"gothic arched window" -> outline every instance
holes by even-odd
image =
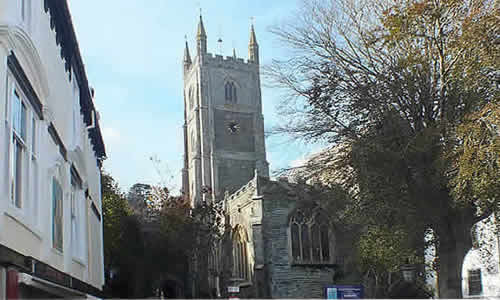
[[[237,94],[236,87],[234,83],[235,82],[226,82],[225,85],[225,97],[226,103],[236,103],[237,101]]]
[[[247,246],[248,240],[245,230],[239,225],[234,229],[233,242],[233,277],[246,280],[250,279],[249,272],[249,266]]]
[[[290,237],[291,255],[293,263],[316,264],[324,264],[331,263],[332,261],[331,237],[329,220],[321,211],[317,210],[310,213],[305,213],[298,209],[290,218],[289,229]]]

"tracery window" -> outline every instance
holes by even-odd
[[[322,211],[318,210],[308,213],[298,210],[291,216],[289,226],[291,252],[293,263],[314,264],[323,264],[332,263],[331,246],[331,237],[333,236],[330,231],[330,226],[328,218]]]
[[[225,87],[225,97],[226,103],[236,103],[237,101],[237,94],[236,87],[234,83],[235,82],[226,82]]]
[[[248,240],[245,230],[241,226],[237,226],[235,229],[233,239],[233,277],[246,280],[250,279],[249,272],[249,267],[247,246]]]

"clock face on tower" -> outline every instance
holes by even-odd
[[[236,134],[238,133],[240,129],[240,125],[237,121],[233,120],[232,120],[227,123],[227,128],[230,134]]]
[[[253,152],[255,143],[253,128],[253,123],[254,117],[252,113],[234,112],[235,111],[220,110],[216,109],[214,113],[215,139],[215,148],[218,150],[241,152]]]

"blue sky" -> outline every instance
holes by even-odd
[[[247,58],[250,20],[253,16],[260,52],[261,65],[267,64],[274,58],[280,58],[286,53],[273,35],[268,32],[268,27],[278,23],[292,14],[298,4],[297,0],[252,1],[206,0],[201,1],[189,0],[68,0],[90,84],[96,89],[95,103],[101,115],[101,125],[108,158],[104,164],[105,169],[110,172],[125,191],[136,182],[155,184],[163,182],[175,190],[180,190],[180,171],[182,167],[183,146],[182,127],[183,122],[182,71],[182,57],[186,34],[193,55],[196,29],[200,5],[208,38],[208,52],[218,52],[217,39],[223,38],[223,55],[231,55],[234,46],[238,57]],[[315,147],[296,142],[292,143],[285,137],[272,137],[266,139],[267,157],[272,171],[293,164],[302,159]],[[262,86],[265,127],[270,128],[278,122],[276,107],[280,98],[280,92]],[[162,161],[156,166],[149,159],[153,156]]]

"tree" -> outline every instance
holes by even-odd
[[[147,201],[151,195],[152,190],[152,186],[148,184],[139,183],[135,183],[129,190],[128,194],[127,195],[127,199],[129,203],[136,211],[140,211],[144,209],[147,205]]]
[[[151,186],[149,195],[145,202],[147,206],[141,213],[136,215],[141,224],[144,246],[143,255],[137,259],[141,266],[142,277],[141,278],[143,293],[137,296],[146,297],[152,296],[151,291],[161,288],[161,279],[168,275],[180,279],[187,285],[191,282],[196,282],[197,292],[208,291],[208,287],[205,286],[208,268],[206,263],[213,247],[220,237],[222,211],[218,205],[206,204],[192,209],[189,201],[184,195],[178,196],[173,196],[168,188],[163,186]]]
[[[391,228],[380,226],[370,226],[361,234],[358,244],[358,251],[360,267],[363,272],[365,278],[369,280],[373,278],[374,284],[365,284],[368,288],[373,287],[373,291],[366,290],[367,297],[374,298],[389,298],[389,289],[394,282],[399,278],[393,274],[399,274],[401,263],[407,261],[414,264],[423,263],[416,250],[408,243],[408,240],[406,228]]]
[[[208,295],[210,292],[208,288],[209,257],[221,238],[222,230],[222,208],[220,204],[214,204],[208,203],[192,208],[188,199],[183,196],[174,197],[170,196],[164,201],[160,201],[163,203],[159,220],[160,224],[161,232],[166,235],[169,242],[173,250],[180,254],[190,269],[184,271],[190,275],[188,282],[195,282],[196,290],[196,294],[192,297],[198,296],[202,293]],[[165,193],[156,193],[156,195],[161,195],[165,196]]]
[[[111,175],[102,170],[101,179],[102,196],[103,222],[104,257],[105,263],[105,269],[109,271],[113,266],[118,253],[120,249],[120,241],[123,235],[122,220],[126,217],[131,215],[131,211],[129,209],[126,201],[120,191],[118,185],[112,177]]]
[[[101,176],[102,198],[103,220],[104,262],[106,278],[106,288],[111,295],[115,297],[132,297],[137,296],[138,292],[134,283],[138,281],[135,273],[137,259],[143,252],[140,228],[137,218],[134,217],[125,197],[121,192],[117,183],[108,172],[102,171]]]
[[[488,103],[479,111],[471,114],[466,117],[463,123],[458,126],[456,134],[457,138],[450,155],[450,160],[452,164],[450,169],[454,174],[451,180],[450,185],[454,198],[461,202],[466,202],[471,198],[481,203],[481,207],[484,207],[486,211],[494,211],[498,201],[495,201],[500,193],[499,167],[500,163],[500,107],[493,103]]]
[[[433,229],[437,238],[438,269],[440,297],[461,298],[461,273],[463,258],[471,246],[470,230],[476,222],[490,215],[500,199],[498,191],[499,165],[498,132],[473,119],[477,116],[494,110],[499,104],[498,74],[500,59],[498,48],[498,2],[477,0],[458,1],[452,0],[393,1],[389,0],[333,1],[307,1],[292,22],[273,28],[272,32],[294,51],[291,59],[273,62],[265,72],[277,86],[284,87],[290,93],[281,106],[288,122],[275,131],[312,141],[323,141],[333,145],[331,149],[306,166],[308,172],[333,183],[340,183],[353,195],[350,210],[360,222],[392,228],[398,225],[412,224],[412,241],[422,240],[427,229]]]

